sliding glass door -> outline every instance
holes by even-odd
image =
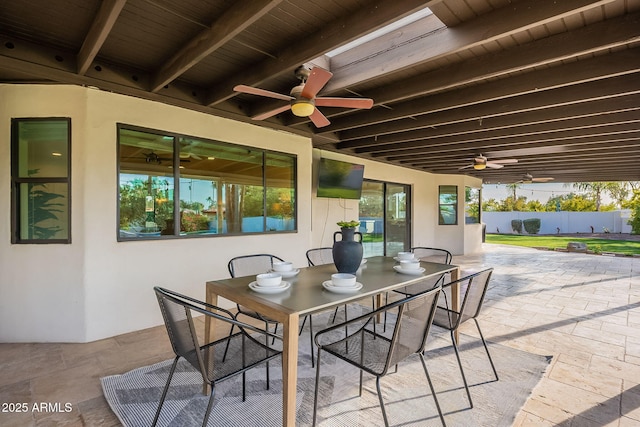
[[[408,250],[410,246],[409,189],[407,185],[365,180],[359,206],[359,219],[361,223],[360,230],[363,235],[364,257],[380,255],[392,256],[403,250]]]

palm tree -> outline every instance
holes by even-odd
[[[507,184],[506,186],[512,193],[512,198],[514,202],[517,200],[516,192],[519,187],[520,189],[520,184],[518,183],[514,183],[510,184]]]

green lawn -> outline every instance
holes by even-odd
[[[596,238],[583,238],[558,236],[510,235],[496,234],[486,234],[486,243],[506,244],[510,245],[530,247],[545,247],[553,249],[558,248],[566,248],[568,242],[582,242],[586,243],[589,250],[600,252],[611,252],[629,254],[640,254],[640,242],[632,241],[602,239]]]

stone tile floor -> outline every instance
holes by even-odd
[[[514,421],[515,427],[534,426],[640,426],[640,259],[553,252],[506,246],[485,244],[483,254],[454,257],[454,262],[467,271],[491,266],[495,271],[480,321],[486,338],[490,341],[538,354],[554,356],[551,365]],[[172,357],[164,328],[157,327],[85,344],[0,344],[0,427],[48,426],[119,426],[119,422],[110,410],[102,394],[99,377],[120,373]],[[16,413],[15,403],[27,403],[28,412]],[[39,412],[33,410],[33,405],[48,404]],[[474,335],[472,326],[461,331]]]

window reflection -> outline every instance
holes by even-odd
[[[120,238],[150,237],[166,235],[183,236],[206,234],[210,235],[295,230],[295,156],[211,141],[179,136],[175,137],[122,128],[120,132],[120,214]],[[136,196],[130,200],[124,197],[133,191],[135,187]],[[140,210],[144,195],[144,213]],[[174,164],[179,164],[178,171],[173,168]],[[178,154],[174,159],[174,146]],[[178,188],[174,188],[174,182],[178,182]],[[136,211],[132,216],[128,211]],[[180,224],[178,230],[174,223]]]

